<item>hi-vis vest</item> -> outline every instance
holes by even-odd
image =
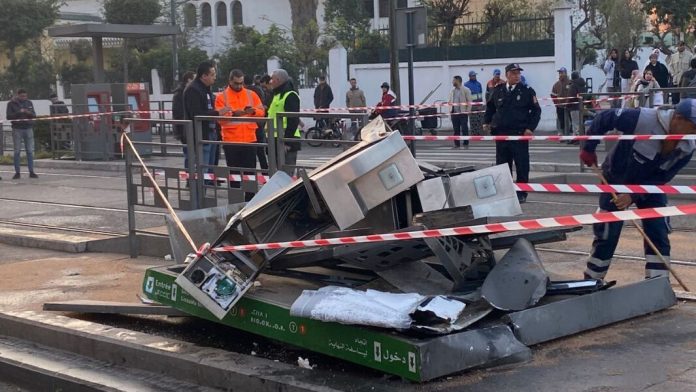
[[[285,111],[285,102],[287,98],[290,94],[298,94],[294,91],[289,91],[281,95],[275,95],[268,109],[268,117],[272,118],[276,130],[275,133],[275,137],[278,137],[277,129],[278,129],[277,119],[276,114]],[[301,132],[298,128],[293,135],[296,138],[301,138]],[[284,117],[282,127],[283,131],[287,126],[287,117]]]

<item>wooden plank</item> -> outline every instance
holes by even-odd
[[[696,293],[683,291],[679,290],[674,290],[676,296],[678,300],[696,301]]]

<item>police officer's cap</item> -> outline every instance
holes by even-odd
[[[505,68],[505,73],[516,70],[523,71],[523,70],[518,63],[510,63],[512,64],[508,64]]]

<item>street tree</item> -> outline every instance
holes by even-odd
[[[599,7],[602,18],[602,23],[606,23],[606,49],[614,48],[627,49],[632,52],[635,53],[640,43],[640,36],[645,30],[645,14],[642,10],[641,5],[639,0],[627,0],[624,2],[602,2]]]
[[[588,63],[588,59],[596,60],[596,51],[605,48],[607,35],[606,32],[607,25],[603,15],[600,11],[601,0],[578,0],[574,13],[572,35],[575,45],[574,59],[575,59],[574,69],[581,69],[584,64]]]
[[[103,4],[104,12],[104,16],[107,23],[114,24],[127,24],[150,25],[161,15],[162,9],[159,0],[104,0]],[[123,42],[123,53],[122,57],[123,71],[123,83],[129,82],[130,39],[124,37]]]
[[[370,26],[370,19],[364,0],[326,0],[324,3],[324,20],[326,33],[334,38],[341,43],[343,47],[350,51],[355,49],[359,40],[369,34]]]
[[[665,54],[671,54],[671,50],[667,46],[665,40],[668,34],[672,34],[680,39],[684,39],[684,34],[690,29],[694,29],[696,17],[696,6],[693,0],[640,0],[643,6],[643,10],[648,14],[652,33],[657,37],[657,41],[654,46],[660,48]]]
[[[293,57],[294,50],[292,46],[288,44],[289,39],[284,31],[273,24],[266,33],[262,33],[250,26],[234,26],[234,32],[235,42],[226,50],[217,56],[219,63],[220,72],[224,73],[236,68],[242,70],[248,74],[265,74],[267,67],[267,59],[272,56],[276,56],[280,59],[281,65],[293,78],[297,78],[299,67]],[[223,86],[227,81],[227,75],[223,75],[219,78]]]
[[[427,7],[428,15],[432,22],[442,30],[437,32],[439,32],[439,46],[449,47],[455,26],[460,18],[472,14],[469,10],[470,0],[423,0],[421,3]]]
[[[317,77],[324,73],[328,61],[328,49],[322,40],[317,18],[318,0],[290,0],[292,26],[291,31],[293,39],[296,58],[302,68],[303,72],[299,75],[299,83],[309,84],[314,81]]]
[[[149,25],[154,23],[157,18],[162,14],[162,7],[159,0],[104,0],[103,4],[104,16],[107,23],[116,24],[134,24]]]
[[[0,40],[0,44],[5,50],[10,63],[9,69],[15,69],[18,61],[17,56],[17,49],[32,40],[40,39],[45,29],[53,24],[57,18],[59,8],[62,2],[61,0],[0,0]]]

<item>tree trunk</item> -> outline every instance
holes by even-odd
[[[296,41],[300,41],[303,38],[295,36],[295,32],[299,30],[300,31],[312,21],[318,24],[317,17],[318,0],[290,0],[291,11],[292,29],[293,37]]]

